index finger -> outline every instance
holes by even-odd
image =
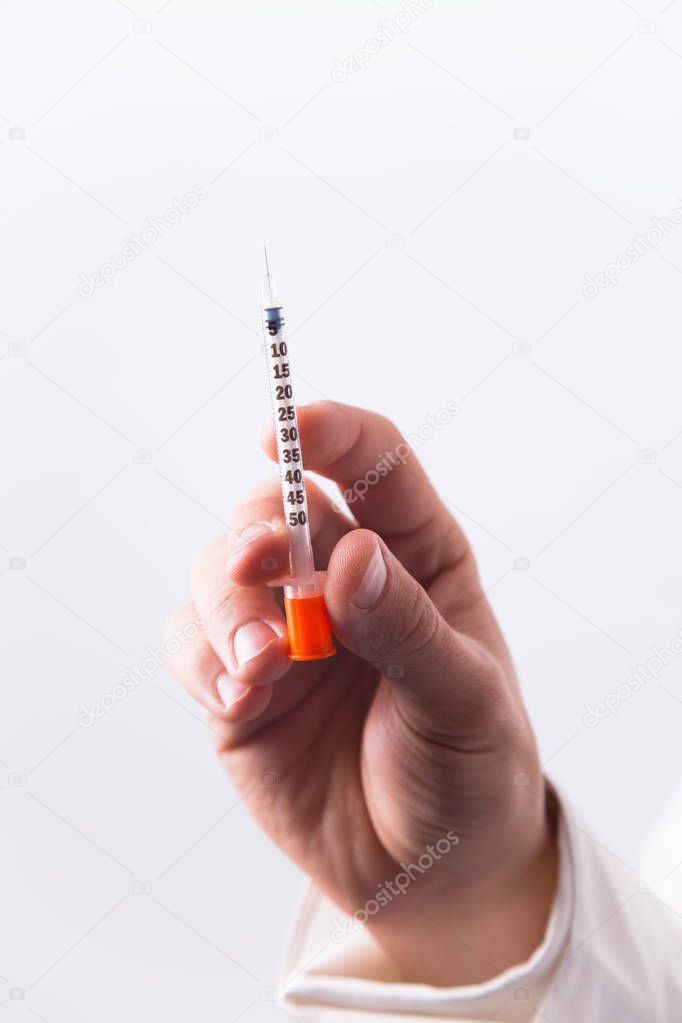
[[[326,401],[298,408],[298,418],[304,467],[333,480],[338,484],[351,511],[360,525],[379,533],[389,542],[425,530],[429,539],[446,535],[459,547],[466,548],[466,540],[443,504],[409,444],[394,424],[379,414],[334,402]],[[269,430],[263,438],[265,452],[276,462],[277,456],[274,433]]]

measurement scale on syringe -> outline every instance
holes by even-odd
[[[285,334],[284,309],[270,274],[266,251],[265,255],[267,274],[263,286],[262,307],[265,337],[265,350],[277,443],[278,461],[290,559],[290,577],[284,586],[284,602],[290,648],[289,659],[300,661],[323,659],[335,654],[329,619],[320,582],[315,570],[308,514],[308,507],[288,346]]]

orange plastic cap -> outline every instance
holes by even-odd
[[[323,659],[333,656],[337,651],[333,644],[331,626],[323,595],[317,594],[309,597],[284,598],[284,600],[290,649],[289,658],[295,661],[303,661]]]

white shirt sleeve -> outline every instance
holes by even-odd
[[[284,965],[283,987],[284,1005],[302,1023],[355,1023],[433,1019],[467,1021],[494,1020],[498,1023],[576,1023],[645,1023],[668,1023],[682,1019],[682,923],[675,913],[644,883],[593,837],[565,801],[561,798],[558,824],[559,866],[558,889],[543,942],[527,961],[484,983],[465,987],[445,988],[395,982],[390,964],[365,929],[350,934],[338,924],[345,915],[314,889],[310,891],[299,916]]]

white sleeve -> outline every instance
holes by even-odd
[[[302,1023],[370,1023],[432,1019],[467,1021],[494,1020],[498,1023],[576,1023],[611,1023],[665,1023],[682,1018],[682,927],[679,919],[651,889],[593,838],[565,800],[560,799],[558,838],[560,867],[558,889],[543,942],[527,961],[482,984],[455,988],[442,988],[397,982],[382,951],[363,928],[349,935],[339,923],[345,915],[314,889],[309,892],[296,925],[283,970],[283,1005]]]

